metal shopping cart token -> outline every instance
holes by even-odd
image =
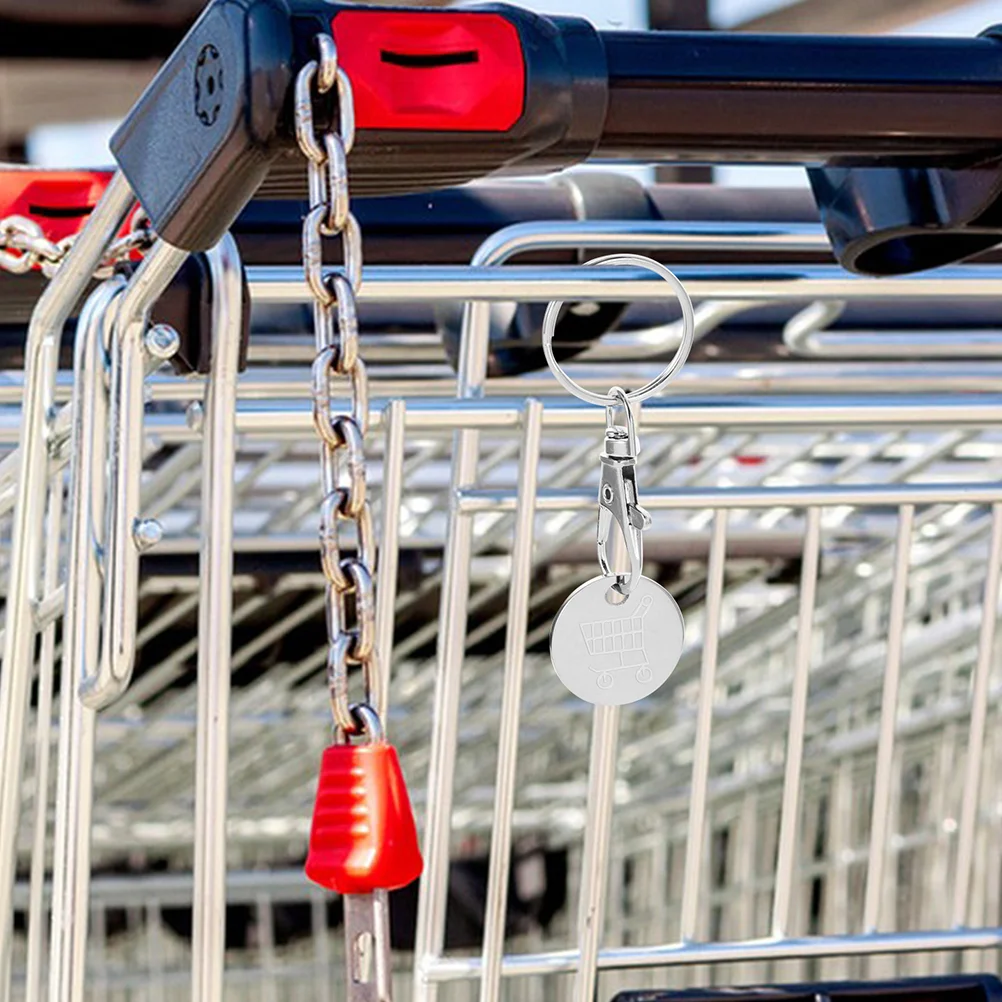
[[[543,346],[548,364],[560,384],[581,400],[605,407],[607,427],[601,461],[601,481],[598,494],[597,555],[602,575],[583,584],[570,595],[554,618],[550,641],[551,660],[557,676],[572,693],[593,704],[622,705],[642,700],[662,685],[674,670],[683,649],[684,625],[682,614],[672,596],[656,582],[643,576],[643,534],[652,524],[651,516],[641,505],[635,467],[640,447],[634,408],[665,384],[684,364],[694,339],[694,312],[689,296],[675,275],[658,262],[638,254],[614,254],[587,261],[588,265],[616,264],[645,268],[661,276],[675,293],[683,315],[682,335],[675,355],[653,380],[629,393],[615,385],[604,395],[593,393],[574,382],[558,364],[551,345],[561,303],[550,303],[543,322]],[[614,568],[613,549],[619,542],[629,570],[619,574]],[[613,539],[614,526],[620,531],[622,539]],[[620,411],[625,421],[621,426],[616,419]]]
[[[645,698],[658,689],[671,675],[683,651],[684,623],[681,611],[672,596],[654,580],[641,576],[626,599],[615,604],[608,599],[612,593],[609,576],[599,576],[582,584],[567,598],[554,619],[550,641],[551,660],[556,673],[565,686],[578,697],[594,704],[623,705]]]

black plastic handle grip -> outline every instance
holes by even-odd
[[[355,194],[383,194],[435,189],[473,179],[531,159],[535,167],[555,169],[585,159],[595,147],[605,119],[606,68],[599,34],[584,19],[543,17],[502,4],[464,11],[400,9],[279,0],[214,0],[175,51],[113,138],[112,151],[158,231],[166,240],[185,249],[202,250],[215,243],[261,184],[269,197],[299,196],[304,192],[305,165],[294,141],[291,93],[296,71],[315,54],[315,35],[332,31],[354,86],[359,139],[351,157],[352,189]],[[330,120],[331,108],[315,108],[319,128]]]
[[[596,155],[612,159],[793,162],[813,166],[816,193],[841,261],[860,270],[916,270],[994,242],[1002,153],[1002,44],[990,33],[975,39],[793,37],[689,33],[601,33],[581,18],[543,17],[503,3],[459,10],[398,9],[306,0],[213,0],[116,133],[111,149],[160,234],[181,248],[202,251],[216,242],[256,191],[272,199],[304,196],[306,170],[294,139],[291,92],[296,73],[314,54],[315,35],[331,31],[354,86],[358,137],[349,162],[353,193],[374,195],[433,190],[495,173],[554,170]],[[945,216],[930,218],[922,199],[949,205]],[[318,128],[330,123],[330,101],[314,108]],[[886,232],[899,237],[904,226],[910,239],[881,251]],[[906,211],[888,212],[888,194],[910,203]],[[932,226],[936,247],[928,246],[921,231]],[[959,227],[966,237],[945,239]]]

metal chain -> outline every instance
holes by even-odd
[[[58,270],[76,239],[75,234],[58,241],[48,240],[39,224],[30,218],[15,215],[0,219],[0,270],[15,274],[25,274],[38,267],[50,280]],[[110,277],[118,263],[129,260],[134,251],[145,249],[152,245],[154,236],[145,213],[141,210],[134,215],[128,232],[109,246],[94,276],[98,281]]]
[[[371,739],[379,738],[380,724],[374,710],[379,675],[375,645],[375,587],[376,540],[367,490],[364,438],[368,427],[369,400],[366,368],[359,356],[356,294],[361,280],[362,252],[360,228],[350,209],[347,162],[355,137],[353,94],[350,81],[339,65],[332,37],[317,35],[318,59],[305,64],[297,76],[295,91],[295,123],[298,145],[308,161],[310,207],[302,231],[304,271],[312,297],[317,356],[312,365],[313,424],[319,437],[323,497],[319,532],[322,568],[326,578],[328,646],[327,675],[337,740],[364,733]],[[314,100],[335,90],[338,126],[318,137],[313,118]],[[340,237],[343,256],[343,273],[323,275],[323,241],[325,237]],[[351,397],[351,413],[334,413],[334,383],[348,380]],[[349,701],[348,676],[351,666],[362,668],[364,695],[360,702]],[[356,556],[342,557],[342,531],[348,522],[354,526]]]

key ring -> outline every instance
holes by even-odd
[[[606,428],[598,496],[597,555],[601,574],[580,585],[563,603],[553,620],[550,641],[551,662],[558,677],[571,692],[589,702],[607,705],[625,705],[650,696],[671,675],[682,653],[684,641],[684,621],[676,601],[658,582],[643,575],[643,532],[652,526],[651,515],[641,506],[636,471],[639,445],[634,408],[670,379],[686,361],[694,339],[694,317],[691,301],[678,279],[664,266],[642,255],[618,254],[591,259],[587,265],[613,264],[636,265],[657,273],[673,287],[682,309],[684,334],[673,358],[655,379],[630,393],[614,385],[605,396],[586,390],[568,377],[554,358],[552,342],[560,301],[549,304],[543,324],[543,347],[548,364],[561,385],[580,400],[606,407]],[[608,549],[614,525],[622,535],[630,571],[618,574]],[[617,423],[617,409],[625,412],[625,426]]]
[[[586,262],[586,266],[596,266],[605,264],[632,265],[644,268],[660,276],[670,285],[681,307],[683,327],[681,342],[673,357],[665,368],[650,382],[626,394],[627,401],[637,404],[649,397],[672,378],[688,358],[694,339],[695,321],[691,299],[679,279],[665,266],[645,256],[636,254],[613,254],[599,257]],[[546,360],[555,377],[566,390],[582,401],[600,406],[610,406],[617,401],[610,393],[601,394],[585,389],[568,376],[556,360],[552,344],[558,315],[563,302],[553,300],[548,306],[544,316],[542,328],[542,346]]]

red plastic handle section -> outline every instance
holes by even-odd
[[[78,233],[102,195],[112,175],[108,172],[88,171],[53,171],[24,169],[0,170],[0,218],[15,215],[29,218],[39,225],[48,239],[56,241]]]
[[[328,748],[323,756],[305,869],[307,877],[319,885],[343,894],[365,894],[377,890],[393,890],[409,884],[421,874],[422,862],[411,805],[395,748],[381,742],[369,745],[336,745]]]
[[[26,168],[0,169],[0,220],[14,215],[27,218],[38,225],[47,239],[56,242],[80,233],[109,183],[113,172],[100,171],[49,170]],[[137,205],[119,232],[120,237],[128,232],[133,213],[139,209]],[[139,260],[142,254],[137,251],[132,256],[132,260]]]
[[[525,103],[526,70],[520,38],[516,27],[499,14],[468,12],[359,11],[340,11],[332,20],[332,29],[341,62],[353,84],[357,125],[363,129],[401,130],[506,132],[521,118]]]

